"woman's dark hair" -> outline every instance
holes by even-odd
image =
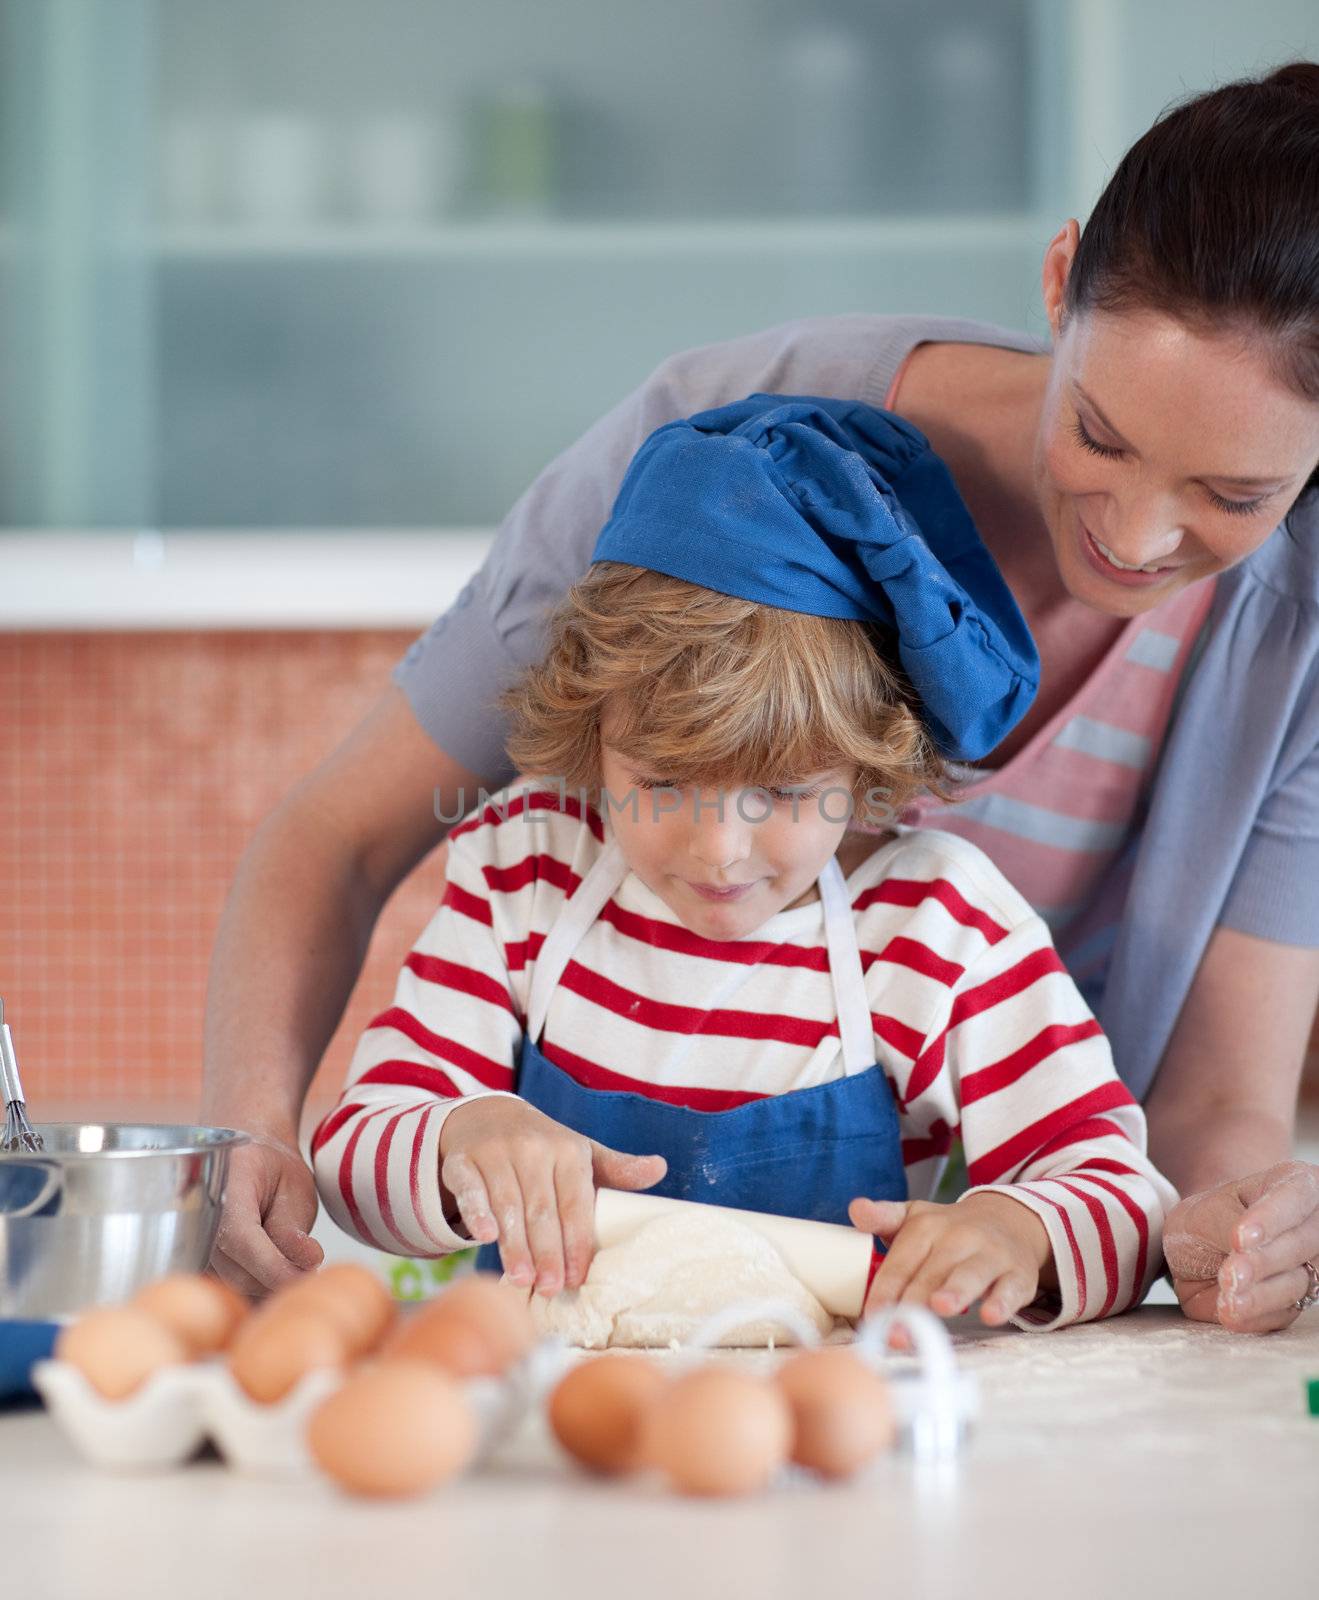
[[[1269,337],[1278,378],[1308,400],[1319,401],[1319,64],[1297,60],[1261,78],[1235,81],[1169,108],[1122,158],[1081,233],[1065,287],[1064,312],[1152,308],[1187,323],[1259,329]]]

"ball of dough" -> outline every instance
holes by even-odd
[[[583,1348],[661,1348],[688,1341],[705,1320],[734,1302],[775,1300],[787,1304],[822,1336],[832,1330],[833,1318],[792,1272],[774,1245],[747,1223],[706,1207],[698,1212],[672,1212],[657,1217],[623,1240],[596,1253],[582,1288],[551,1297],[533,1296],[530,1309],[538,1330]],[[759,1318],[733,1329],[719,1342],[746,1348],[793,1341],[791,1329],[772,1318]]]

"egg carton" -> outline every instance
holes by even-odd
[[[58,1359],[35,1364],[31,1379],[59,1428],[88,1463],[115,1470],[149,1470],[180,1466],[195,1456],[209,1439],[227,1465],[245,1474],[275,1478],[300,1477],[315,1470],[306,1439],[308,1421],[315,1409],[344,1383],[345,1373],[327,1370],[310,1371],[283,1399],[270,1405],[254,1402],[239,1385],[221,1359],[162,1368],[124,1399],[110,1400],[98,1393],[79,1369]],[[477,1461],[489,1456],[509,1435],[544,1390],[535,1352],[502,1378],[470,1379],[462,1386],[478,1422]]]

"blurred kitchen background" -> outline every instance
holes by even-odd
[[[1044,332],[1037,277],[1043,246],[1067,216],[1084,218],[1115,160],[1170,99],[1319,48],[1314,0],[672,0],[46,0],[0,0],[0,985],[34,1102],[189,1106],[197,1093],[206,964],[222,901],[241,850],[261,816],[355,723],[413,637],[454,598],[513,500],[548,461],[673,351],[810,313],[929,310]],[[441,851],[392,900],[322,1077],[328,1092],[435,901]]]

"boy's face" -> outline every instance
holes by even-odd
[[[748,787],[724,789],[680,787],[670,774],[649,771],[610,746],[602,739],[602,807],[630,869],[694,932],[713,939],[733,939],[752,932],[772,915],[813,898],[812,887],[846,830],[855,769],[844,767],[800,776],[797,793]],[[711,891],[733,889],[722,897]]]

